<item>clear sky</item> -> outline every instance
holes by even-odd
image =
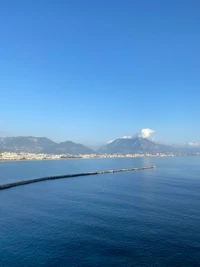
[[[190,141],[200,141],[200,0],[194,0],[145,0],[23,0],[1,0],[0,8],[0,135],[23,135],[46,136],[56,141],[70,140],[94,145],[100,143],[126,135],[133,135],[142,128],[150,128],[155,130],[154,137],[160,140],[171,143],[178,143]]]

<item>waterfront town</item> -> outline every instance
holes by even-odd
[[[200,156],[200,153],[186,153],[188,154],[180,153],[165,153],[167,154],[161,153],[155,153],[149,154],[151,153],[139,154],[140,153],[134,154],[86,154],[82,155],[82,154],[77,155],[63,154],[46,154],[40,153],[42,154],[31,153],[19,152],[21,153],[9,152],[0,152],[0,161],[4,161],[25,160],[54,160],[67,159],[80,158],[84,159],[97,158],[131,158],[152,157],[166,157],[187,156]]]

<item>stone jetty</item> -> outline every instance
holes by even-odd
[[[53,176],[38,178],[27,180],[11,183],[0,185],[0,190],[7,189],[14,187],[28,184],[45,181],[50,180],[60,179],[65,178],[72,178],[82,176],[96,175],[109,173],[113,173],[131,171],[140,170],[153,169],[157,167],[155,166],[145,166],[147,167],[131,168],[115,170],[108,170],[93,172],[80,173],[76,174],[71,174],[63,175]]]

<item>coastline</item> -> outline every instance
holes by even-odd
[[[20,158],[16,156],[16,158],[14,157],[5,157],[7,158],[0,157],[0,163],[3,162],[12,162],[35,161],[46,161],[48,160],[53,161],[63,160],[88,159],[99,159],[118,158],[154,158],[173,157],[177,157],[200,156],[199,152],[195,154],[131,154],[125,155],[121,154],[96,155],[73,155],[69,156],[57,155],[50,155],[50,154],[46,157],[41,157],[41,155],[39,154],[31,154],[31,158],[30,155],[26,158],[27,157]],[[11,153],[14,154],[16,153]]]

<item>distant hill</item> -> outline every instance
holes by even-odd
[[[104,153],[111,154],[116,153],[120,154],[137,153],[165,153],[178,152],[177,148],[173,146],[160,144],[154,142],[150,140],[145,138],[135,137],[136,138],[127,139],[121,138],[123,139],[117,139],[106,145],[99,150],[99,153]]]
[[[0,150],[4,151],[17,152],[41,153],[58,154],[90,154],[95,153],[93,150],[81,144],[74,143],[70,141],[63,142],[59,143],[57,143],[45,137],[34,137],[30,136],[26,137],[20,136],[18,137],[8,137],[0,138]]]
[[[62,142],[58,144],[56,150],[58,154],[62,154],[65,153],[76,155],[74,154],[91,154],[96,153],[93,150],[81,144],[79,144],[69,141],[65,141],[67,142]]]

